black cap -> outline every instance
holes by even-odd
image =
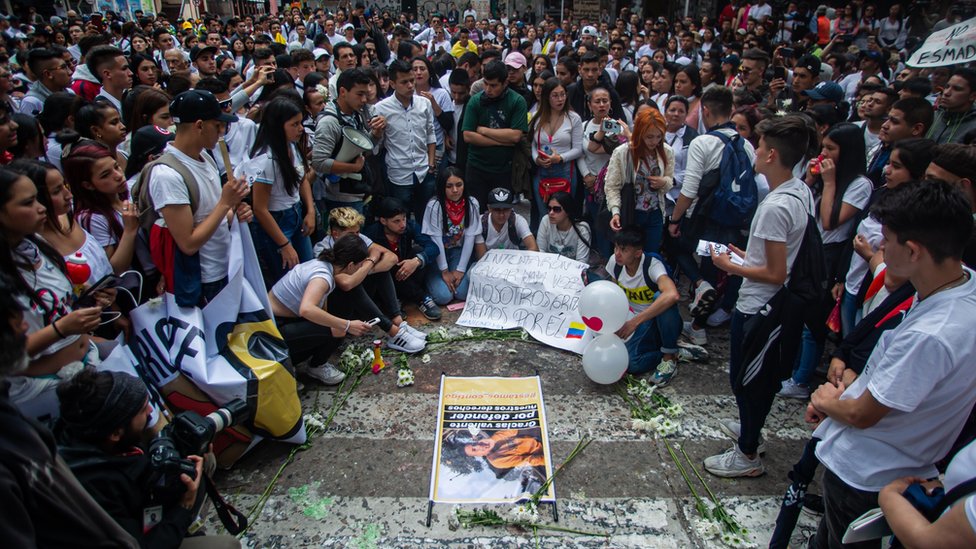
[[[174,99],[170,106],[170,111],[175,124],[195,122],[199,120],[219,120],[226,123],[236,122],[238,117],[224,112],[215,96],[210,91],[192,89],[181,93]]]
[[[820,75],[822,63],[820,59],[815,56],[810,54],[806,54],[799,58],[796,63],[795,67],[802,67],[807,69],[814,77],[818,77]]]
[[[514,208],[513,193],[508,189],[499,187],[500,188],[493,188],[489,194],[488,205],[489,208]]]
[[[199,44],[191,47],[190,57],[191,61],[196,61],[201,54],[209,51],[215,55],[220,51],[217,47],[205,45],[201,46]]]
[[[141,128],[134,132],[131,139],[130,157],[135,158],[145,158],[152,155],[161,153],[165,147],[167,143],[175,139],[175,133],[171,132],[167,129],[152,125],[148,125]]]

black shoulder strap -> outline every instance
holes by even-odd
[[[620,274],[622,273],[623,269],[623,265],[619,264],[615,264],[613,270],[613,276],[615,280],[619,281]]]
[[[642,272],[643,270],[643,279],[645,284],[648,288],[657,287],[656,282],[651,280],[650,272],[650,268],[653,260],[653,256],[649,254],[645,253],[644,258]]]
[[[976,492],[976,476],[956,486],[945,494],[945,495],[932,510],[932,517],[937,518],[943,514],[950,506],[960,499]]]
[[[489,221],[488,218],[489,214],[487,211],[481,214],[482,234],[482,238],[487,242],[487,238],[489,229],[488,225]]]
[[[515,222],[515,215],[516,215],[513,211],[511,216],[509,216],[507,224],[508,232],[508,238],[516,248],[521,248],[521,242],[518,237]]]

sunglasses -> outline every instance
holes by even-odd
[[[562,206],[548,206],[548,211],[552,213],[561,213],[564,211]]]
[[[232,102],[231,98],[226,100],[220,101],[219,104],[220,108],[224,111],[229,111],[232,106]]]

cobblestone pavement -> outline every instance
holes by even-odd
[[[328,432],[319,436],[287,466],[243,541],[248,547],[529,547],[700,548],[721,546],[717,539],[701,539],[694,527],[697,516],[691,495],[662,443],[632,430],[627,408],[611,388],[594,384],[584,376],[579,356],[533,343],[514,340],[441,344],[429,351],[431,362],[422,364],[421,353],[409,358],[417,380],[413,387],[397,389],[395,368],[388,368],[376,376],[368,374],[338,414]],[[450,505],[434,505],[431,527],[425,526],[440,374],[453,375],[541,375],[555,466],[563,462],[583,435],[595,440],[556,480],[560,526],[605,533],[608,537],[525,531],[495,527],[457,528]],[[755,479],[725,480],[703,473],[710,487],[750,532],[751,541],[766,546],[790,470],[810,432],[802,422],[803,402],[779,399],[767,422],[766,476]],[[682,365],[664,394],[684,407],[678,434],[668,440],[682,445],[699,467],[704,457],[727,449],[732,442],[719,432],[717,420],[737,415],[729,389],[727,328],[709,329],[709,361]],[[223,494],[244,511],[252,509],[292,447],[266,441],[242,459],[233,470],[219,474],[217,482]],[[303,405],[307,411],[329,409],[335,390],[304,378]],[[816,518],[803,514],[792,543],[799,548],[814,528]],[[440,324],[455,329],[457,314],[445,311],[444,321],[426,325],[412,318],[425,332]],[[206,526],[211,533],[220,530],[213,515]],[[553,523],[550,509],[542,507],[543,522]]]

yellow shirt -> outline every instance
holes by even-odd
[[[464,53],[469,51],[474,53],[478,53],[477,46],[474,42],[469,39],[467,47],[462,46],[460,40],[456,42],[452,47],[450,52],[452,56],[456,58],[460,58]]]

